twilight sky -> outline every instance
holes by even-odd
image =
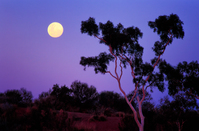
[[[172,13],[177,14],[184,23],[185,36],[183,40],[174,39],[173,43],[169,46],[167,48],[162,58],[166,59],[170,64],[175,65],[180,62],[185,61],[191,62],[191,61],[195,60],[199,61],[199,41],[198,37],[199,33],[199,1],[195,0],[109,0],[37,0],[1,0],[0,3],[0,92],[3,92],[9,89],[19,89],[23,87],[32,92],[35,99],[43,91],[48,91],[55,84],[70,86],[73,81],[77,80],[95,86],[99,92],[106,90],[111,91],[120,92],[116,80],[109,75],[95,74],[94,69],[91,67],[84,71],[84,67],[79,64],[81,56],[95,56],[104,51],[108,51],[108,47],[99,43],[98,39],[81,33],[80,29],[81,21],[87,20],[90,17],[94,17],[97,23],[101,22],[104,23],[110,20],[116,25],[120,22],[125,27],[134,26],[138,27],[143,33],[143,37],[139,42],[144,48],[143,60],[149,62],[154,56],[152,49],[151,49],[155,41],[159,40],[158,36],[148,27],[148,21],[154,21],[159,15],[169,15]],[[62,24],[64,29],[64,32],[62,36],[58,38],[53,38],[48,35],[47,30],[48,25],[53,22],[58,22]],[[124,72],[122,80],[122,86],[127,93],[133,90],[132,78],[130,74],[130,70],[128,67]],[[166,92],[162,93],[154,89],[154,93],[152,93],[155,102],[168,93]],[[113,71],[114,65],[110,63],[109,70]]]

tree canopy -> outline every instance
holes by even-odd
[[[32,99],[33,97],[32,92],[28,91],[24,88],[19,89],[21,90],[12,89],[14,90],[8,90],[3,93],[0,93],[0,103],[5,103],[3,102],[7,103],[6,102],[10,104],[15,104],[21,106],[26,106],[32,103]]]
[[[91,85],[89,88],[88,84],[84,83],[82,83],[79,81],[74,81],[71,86],[72,94],[72,96],[77,104],[79,104],[85,107],[87,106],[92,107],[94,103],[97,99],[98,97],[98,93],[95,87]]]
[[[193,61],[189,63],[185,61],[181,62],[176,66],[173,66],[166,62],[167,61],[162,61],[159,67],[161,71],[162,72],[166,75],[165,80],[169,81],[168,82],[169,95],[174,95],[178,93],[180,91],[184,91],[191,95],[192,95],[199,99],[199,64],[197,61]]]
[[[115,56],[119,57],[119,58],[125,68],[128,63],[131,66],[134,79],[133,78],[134,83],[146,84],[145,78],[149,75],[148,82],[150,86],[157,86],[161,92],[164,90],[164,82],[163,74],[153,71],[155,66],[159,61],[159,57],[163,54],[165,49],[167,45],[171,44],[174,38],[183,38],[184,34],[183,27],[182,28],[183,23],[176,14],[172,14],[168,16],[164,15],[160,16],[154,21],[149,21],[148,24],[153,30],[155,32],[160,36],[161,41],[157,41],[154,43],[153,50],[157,57],[151,60],[151,63],[146,62],[144,63],[142,59],[143,51],[144,48],[139,44],[139,38],[142,38],[143,34],[138,27],[131,26],[126,28],[120,23],[115,26],[110,20],[105,23],[99,23],[99,25],[96,24],[95,19],[91,17],[87,21],[82,21],[81,26],[81,32],[99,38],[101,44],[104,44],[110,48],[110,53],[105,52],[101,53],[97,56],[93,57],[87,57],[82,56],[80,63],[84,68],[92,66],[94,69],[95,73],[100,73],[104,74],[108,72],[108,68],[109,62],[110,62],[117,58]]]

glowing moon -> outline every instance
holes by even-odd
[[[48,27],[47,30],[48,33],[51,37],[56,38],[60,37],[63,33],[63,27],[60,23],[56,22],[51,23]]]

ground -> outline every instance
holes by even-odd
[[[75,122],[74,123],[76,127],[82,129],[82,128],[85,129],[96,131],[119,131],[118,124],[120,123],[121,117],[107,117],[107,120],[105,121],[89,121],[89,120],[92,116],[92,114],[82,113],[72,112],[68,112],[68,117],[71,118],[75,119]]]

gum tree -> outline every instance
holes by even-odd
[[[109,53],[103,52],[97,56],[93,57],[81,57],[80,64],[84,67],[84,71],[88,65],[88,67],[93,66],[95,73],[110,74],[117,82],[120,90],[124,96],[127,103],[133,112],[135,121],[138,126],[140,131],[144,131],[144,117],[142,111],[142,104],[145,98],[145,93],[148,87],[152,89],[155,85],[160,91],[164,92],[164,77],[163,73],[154,70],[161,60],[160,58],[164,52],[167,46],[171,44],[174,38],[184,38],[184,33],[182,25],[183,23],[176,14],[172,14],[169,16],[160,16],[154,21],[149,21],[148,24],[160,37],[160,41],[156,41],[153,47],[153,52],[154,50],[156,56],[151,60],[151,63],[146,62],[144,63],[142,59],[143,51],[143,47],[139,44],[138,40],[142,37],[143,34],[138,27],[133,26],[126,28],[120,23],[115,27],[112,22],[108,21],[104,24],[102,23],[96,24],[95,19],[90,17],[88,20],[81,22],[81,33],[85,33],[91,36],[97,37],[100,41],[99,43],[108,46],[109,50]],[[133,79],[134,86],[133,90],[134,94],[130,100],[128,99],[126,94],[122,88],[121,83],[121,79],[123,74],[123,70],[126,66],[130,66],[131,70],[131,74]],[[108,66],[111,61],[115,63],[114,74],[108,70]],[[133,107],[132,103],[135,98],[138,104],[138,111]],[[141,99],[138,96],[138,88],[140,88],[143,94]],[[120,72],[118,72],[117,68],[120,68]]]

